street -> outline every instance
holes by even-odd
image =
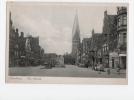
[[[65,68],[57,67],[53,67],[52,69],[48,69],[44,68],[44,66],[28,67],[13,67],[9,68],[9,75],[12,76],[42,76],[57,77],[89,77],[93,78],[91,77],[96,78],[94,77],[99,78],[125,78],[126,76],[126,70],[121,70],[120,74],[119,75],[115,69],[111,69],[111,72],[108,76],[107,71],[103,72],[95,71],[90,68],[82,68],[72,65],[65,65]]]

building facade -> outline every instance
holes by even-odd
[[[44,61],[45,67],[49,67],[50,68],[55,67],[55,66],[57,62],[57,54],[55,53],[45,53],[43,59],[44,57]]]
[[[57,55],[56,62],[55,68],[56,67],[65,67],[64,62],[64,57],[61,55]]]
[[[90,54],[91,64],[93,68],[96,64],[97,64],[100,58],[100,56],[98,56],[98,53],[102,47],[103,40],[102,35],[102,33],[95,33],[94,29],[93,28],[92,33],[91,43],[90,52],[89,50]]]
[[[87,44],[87,41],[88,39],[83,39],[82,44],[82,51],[83,63],[87,63],[85,62],[83,61],[89,61],[88,63],[93,67],[97,65],[98,63],[102,63],[104,67],[117,68],[117,67],[124,68],[125,70],[126,66],[126,61],[127,57],[126,53],[127,49],[127,8],[125,7],[118,7],[117,10],[117,14],[113,15],[109,15],[106,10],[104,13],[103,26],[103,28],[102,33],[95,33],[93,29],[92,32],[92,36],[90,39],[91,39],[90,44]]]
[[[13,26],[13,22],[11,18],[11,13],[10,11],[9,20],[9,66],[17,66],[19,62],[18,60],[19,56],[19,46],[18,42],[19,36],[18,29],[15,29]]]
[[[85,64],[90,62],[89,59],[90,61],[89,56],[89,52],[91,45],[91,38],[83,38],[82,43],[82,50],[81,59],[81,63]]]
[[[127,49],[127,8],[125,7],[118,7],[117,10],[117,26],[118,40],[118,46],[119,60],[119,64],[121,68],[126,68],[127,52],[126,53]]]
[[[39,42],[39,37],[34,37],[30,36],[24,37],[24,33],[22,32],[21,31],[19,36],[19,31],[16,27],[16,30],[13,26],[13,22],[11,18],[11,13],[10,11],[9,20],[9,67],[22,66],[28,66],[35,65],[39,65],[41,60],[42,59],[44,54],[44,50],[40,47]]]
[[[103,31],[102,33],[104,40],[103,39],[102,52],[102,62],[103,62],[105,67],[110,67],[114,68],[115,67],[110,65],[115,65],[112,63],[115,63],[117,57],[112,56],[112,54],[115,54],[117,47],[117,35],[118,37],[117,32],[117,15],[109,15],[106,10],[104,13],[103,27]]]

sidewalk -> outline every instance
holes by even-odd
[[[121,69],[120,72],[117,72],[117,69],[113,68],[115,69],[110,68],[111,75],[112,74],[126,74],[126,69]],[[107,69],[109,68],[105,68],[105,72],[107,72]]]

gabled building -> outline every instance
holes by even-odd
[[[104,35],[105,41],[107,41],[108,42],[110,38],[111,40],[111,37],[118,35],[116,34],[117,26],[116,28],[117,24],[117,15],[109,15],[106,10],[104,13],[103,26],[102,34]]]
[[[105,67],[110,67],[108,66],[112,64],[109,63],[114,63],[115,61],[116,56],[115,59],[113,56],[111,60],[110,54],[112,54],[112,52],[115,52],[117,48],[117,35],[118,37],[117,32],[117,15],[108,15],[106,10],[105,12],[104,12],[103,26],[103,30],[102,35],[104,39],[103,41],[102,50],[102,62],[103,62]]]

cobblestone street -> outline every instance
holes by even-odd
[[[89,77],[93,78],[91,77],[104,78],[125,78],[126,76],[126,70],[121,70],[119,75],[115,69],[111,69],[111,72],[109,76],[106,71],[104,72],[95,71],[89,68],[82,68],[72,65],[65,65],[65,68],[57,67],[51,68],[53,69],[47,69],[43,67],[45,66],[29,67],[13,67],[9,68],[9,74],[12,76],[43,76],[58,77]]]

